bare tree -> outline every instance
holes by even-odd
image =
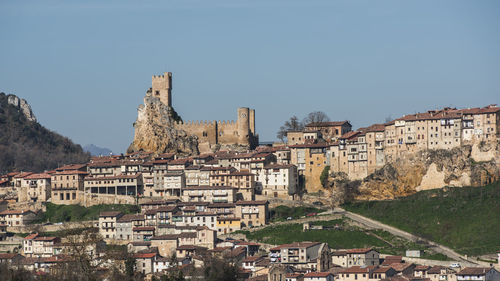
[[[288,132],[291,131],[299,131],[303,129],[303,125],[302,124],[299,120],[297,116],[292,116],[290,119],[285,122],[283,126],[281,126],[277,134],[277,138],[281,140],[284,143]]]
[[[321,111],[315,111],[310,113],[309,113],[303,120],[302,122],[304,126],[311,123],[323,122],[327,122],[330,121],[330,120],[326,113],[325,113]]]

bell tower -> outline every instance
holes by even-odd
[[[154,97],[158,97],[162,103],[170,107],[172,106],[171,94],[172,86],[172,73],[170,72],[166,72],[162,75],[153,75],[152,78],[152,94]]]

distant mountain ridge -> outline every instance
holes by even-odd
[[[87,144],[89,145],[85,145],[83,148],[84,151],[89,153],[93,156],[101,156],[110,155],[114,153],[110,150],[110,149],[97,146],[93,144]]]
[[[0,96],[0,174],[12,171],[27,171],[40,172],[46,170],[50,170],[62,165],[72,163],[86,163],[90,158],[90,154],[84,152],[81,146],[72,142],[69,138],[60,135],[47,129],[38,123],[28,103],[14,95],[7,95],[1,91]]]

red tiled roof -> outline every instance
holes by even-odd
[[[155,229],[155,227],[149,226],[144,226],[140,227],[135,227],[134,226],[133,231],[154,231]]]
[[[38,235],[38,233],[32,233],[34,234],[30,234],[23,239],[27,240],[31,240],[37,237]]]
[[[54,175],[83,175],[87,175],[88,173],[83,171],[75,170],[65,170],[63,171],[58,171],[53,174]]]
[[[101,212],[99,216],[100,217],[116,217],[121,215],[122,213],[118,211],[104,211],[106,212]]]
[[[0,211],[0,215],[22,215],[30,212],[33,213],[32,211],[28,210],[5,210],[1,212]]]
[[[355,266],[348,268],[347,268],[341,271],[343,273],[368,273],[370,272],[370,268],[366,267]]]
[[[466,267],[456,274],[457,275],[484,275],[493,269],[494,268],[482,267]]]
[[[50,179],[51,177],[52,176],[46,173],[39,173],[37,174],[32,174],[24,178],[25,179]]]
[[[262,200],[258,201],[238,201],[234,204],[239,205],[264,205],[268,203],[268,201]]]
[[[134,253],[134,258],[142,259],[146,259],[153,258],[158,254],[155,253],[136,253],[135,255]]]
[[[346,121],[338,121],[320,122],[313,122],[306,125],[306,127],[327,127],[338,126],[342,126],[347,123],[348,124],[350,125],[349,121],[345,120]]]
[[[329,275],[333,275],[332,273],[328,272],[309,272],[304,275],[304,277],[328,277]]]
[[[347,252],[349,254],[363,254],[367,253],[372,250],[374,249],[370,248],[356,248],[354,249],[348,249]]]

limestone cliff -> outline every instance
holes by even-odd
[[[180,120],[180,118],[172,107],[168,106],[161,102],[160,98],[153,96],[150,89],[144,98],[144,104],[139,106],[137,119],[134,124],[135,134],[134,139],[127,152],[144,151],[158,153],[172,152],[182,154],[198,154],[198,140],[196,136],[188,135],[185,131],[176,129],[174,127],[175,122]]]
[[[37,120],[35,116],[32,111],[31,107],[27,102],[25,99],[21,99],[15,95],[9,94],[11,95],[7,95],[7,98],[8,104],[12,105],[17,108],[18,108],[21,113],[25,116],[28,121],[36,122]]]
[[[480,143],[473,146],[464,146],[448,150],[429,150],[399,158],[378,170],[361,181],[350,181],[346,179],[345,175],[339,174],[332,175],[329,185],[332,190],[342,190],[349,199],[370,200],[381,200],[410,195],[418,191],[449,186],[481,186],[500,179],[500,164],[499,143]]]

